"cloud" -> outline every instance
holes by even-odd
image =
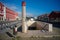
[[[15,10],[19,8],[15,6],[9,6],[10,9]]]
[[[18,11],[18,7],[13,5],[8,7],[8,8],[12,10],[17,12],[19,17],[21,17],[21,13],[22,12]]]
[[[18,11],[17,10],[18,16],[21,16],[22,14],[22,12]]]
[[[26,13],[26,16],[31,17],[35,16],[31,13]],[[18,16],[21,17],[22,16],[22,12],[18,11],[16,12],[18,12]]]
[[[16,11],[20,14],[22,13],[20,11]]]
[[[25,14],[29,17],[33,17],[34,15],[31,13],[30,13]]]
[[[22,12],[17,10],[19,10],[19,9],[16,5],[12,4],[11,6],[11,4],[3,3],[5,6],[12,10],[17,12],[19,17],[23,16],[22,15]],[[31,17],[35,16],[31,13],[26,13],[26,16]]]
[[[12,6],[8,6],[8,8],[15,11],[18,10],[18,7],[14,5],[10,5]]]
[[[29,17],[33,17],[34,15],[30,13],[26,13],[26,16]],[[18,11],[16,12],[18,12],[18,16],[21,17],[22,17],[22,12]]]
[[[16,11],[18,8],[16,5],[12,4],[3,3],[5,6],[6,7],[12,10]]]

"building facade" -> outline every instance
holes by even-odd
[[[37,20],[44,21],[48,21],[48,15],[50,14],[44,14],[39,16],[38,15]]]
[[[60,22],[60,11],[53,11],[49,14],[48,18],[49,16],[49,21],[54,22]]]
[[[52,11],[52,12],[48,14],[44,14],[37,17],[38,20],[42,21],[53,22],[60,22],[60,11]]]
[[[13,21],[18,19],[18,13],[17,13],[14,11],[6,7],[0,2],[0,21]]]

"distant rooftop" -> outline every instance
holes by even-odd
[[[49,17],[60,18],[60,11],[52,11],[49,16]]]

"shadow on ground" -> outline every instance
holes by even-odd
[[[28,27],[28,30],[36,30],[36,27]]]
[[[11,33],[7,32],[6,33],[9,37],[13,37],[13,35]]]
[[[22,32],[22,24],[17,30],[18,32]]]

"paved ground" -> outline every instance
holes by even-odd
[[[12,34],[14,37],[13,33],[13,29],[11,29],[11,25],[17,24],[17,26],[20,26],[20,22],[22,21],[17,21],[15,22],[15,21],[10,23],[6,26],[5,24],[1,26],[0,27],[0,40],[12,40],[11,36]],[[13,25],[12,27],[14,27]],[[1,25],[1,24],[0,23],[0,25]],[[2,27],[2,28],[1,29],[1,27]],[[8,32],[10,33],[7,33]],[[10,34],[11,34],[11,35],[10,35]]]
[[[60,37],[26,37],[20,38],[22,37],[18,37],[11,39],[14,40],[60,40]]]
[[[49,33],[51,32],[43,32],[40,30],[31,30],[33,31],[29,30],[28,29],[27,33],[23,33],[20,31],[19,30],[15,38],[14,37],[10,37],[10,36],[6,34],[6,31],[11,33],[13,36],[13,30],[9,28],[8,28],[1,30],[0,31],[0,40],[60,40],[60,28],[58,28],[54,27],[53,30],[53,32]],[[18,25],[19,25],[19,24],[18,23]]]
[[[56,36],[60,36],[60,29],[56,28],[53,28],[53,32],[50,32],[46,31],[48,32],[43,32],[40,30],[28,30],[27,33],[18,32],[17,35],[17,36],[24,37],[33,37],[31,36],[36,37],[49,37]]]
[[[54,31],[52,33],[49,33],[49,32],[42,32],[42,31],[40,31],[40,30],[38,31],[38,30],[35,31],[34,29],[33,31],[28,30],[28,33],[21,33],[21,32],[18,32],[17,36],[16,36],[16,38],[13,37],[11,37],[10,36],[6,34],[6,32],[4,31],[2,32],[2,31],[0,31],[0,40],[60,40],[60,29],[59,28],[55,28],[53,29]],[[12,33],[12,30],[9,30]],[[51,35],[54,35],[53,37]],[[6,31],[8,31],[8,29]],[[56,35],[56,36],[55,36]]]

